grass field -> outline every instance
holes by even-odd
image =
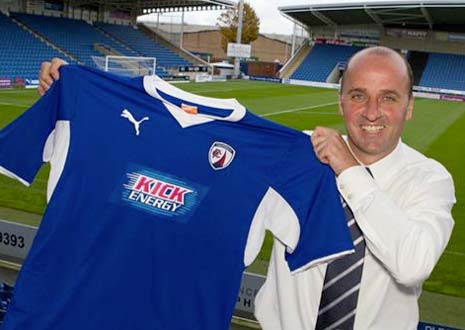
[[[457,203],[452,212],[456,223],[450,244],[431,277],[425,284],[424,289],[428,291],[465,298],[465,182],[464,178],[465,164],[465,154],[463,144],[465,140],[465,103],[416,99],[414,118],[406,126],[403,140],[418,150],[438,160],[448,168],[455,180]],[[224,83],[182,84],[177,86],[183,89],[206,96],[224,98],[236,98],[252,111],[269,119],[300,130],[311,129],[317,125],[329,126],[344,132],[342,121],[337,112],[337,91],[331,90],[258,82],[237,81]],[[35,224],[39,221],[37,216],[25,216],[25,212],[18,212],[10,209],[20,210],[30,213],[41,214],[45,207],[45,188],[48,169],[46,165],[40,172],[31,188],[26,188],[17,182],[0,176],[0,217]],[[34,90],[22,91],[7,90],[0,92],[0,128],[19,115],[38,98],[37,94]],[[269,255],[271,239],[268,236],[266,244],[259,258],[266,260]]]

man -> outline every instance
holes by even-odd
[[[354,228],[358,227],[363,235],[353,242],[357,247],[366,243],[366,248],[361,249],[360,256],[353,265],[347,263],[345,270],[333,271],[334,278],[330,279],[332,263],[315,267],[297,275],[291,275],[284,261],[285,252],[282,244],[275,239],[267,280],[256,299],[256,315],[265,330],[309,330],[313,329],[402,330],[416,329],[419,317],[417,300],[421,293],[422,283],[428,278],[447,244],[453,227],[451,209],[455,201],[453,181],[446,169],[437,162],[424,156],[403,143],[400,138],[405,122],[411,118],[414,102],[412,94],[412,75],[408,63],[396,51],[383,47],[373,47],[361,51],[353,56],[341,81],[339,108],[347,129],[347,142],[334,129],[318,127],[314,130],[311,139],[318,158],[334,170],[341,195],[354,214],[355,222],[349,223]],[[352,276],[356,269],[360,274],[357,283]],[[331,290],[338,291],[330,300]],[[348,300],[356,300],[351,308]]]

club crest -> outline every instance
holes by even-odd
[[[235,150],[230,146],[224,143],[220,142],[214,142],[210,148],[209,153],[209,162],[214,170],[221,170],[229,166],[234,158],[235,154]]]

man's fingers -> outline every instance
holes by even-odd
[[[323,143],[328,140],[327,137],[323,136],[319,136],[313,137],[312,135],[311,141],[313,146],[315,147],[315,146],[320,144]]]
[[[44,81],[43,80],[39,80],[39,84],[38,91],[41,96],[42,96],[47,92],[50,87],[51,86]]]
[[[327,156],[326,147],[327,149],[327,140],[326,131],[321,127],[317,127],[314,131],[311,136],[311,142],[313,146],[314,151],[317,157],[321,162],[325,164],[329,164],[329,159]]]
[[[43,96],[44,95],[46,91],[43,87],[39,85],[38,88],[38,92],[40,96]]]
[[[327,153],[324,148],[323,149],[316,151],[316,155],[318,160],[323,163],[326,164],[330,164],[330,158],[329,158]]]
[[[59,80],[59,76],[60,77],[58,69],[52,66],[50,72],[50,73],[53,78],[53,80]]]
[[[59,68],[64,65],[68,64],[67,62],[59,58],[53,58],[51,64],[50,70],[50,74],[53,78],[55,80],[59,80],[60,76],[59,72]]]
[[[332,132],[337,132],[333,129],[321,126],[316,126],[313,132],[313,134],[316,134],[318,136],[325,136],[331,133]]]
[[[315,140],[316,140],[318,136],[317,135],[314,131],[310,137],[310,139],[313,145],[315,144]]]
[[[327,164],[329,163],[329,159],[327,153],[327,145],[325,140],[321,140],[314,144],[313,148],[316,155],[319,160],[324,163]]]
[[[326,164],[329,165],[330,163],[330,162],[329,158],[325,157],[320,157],[322,158],[318,158],[320,162],[324,163],[322,164]]]
[[[59,68],[64,65],[68,64],[67,62],[59,58],[53,58],[51,62],[42,62],[39,75],[39,83],[38,92],[42,97],[54,82],[55,80],[59,80],[60,76],[59,72]]]
[[[318,143],[319,143],[319,141],[328,139],[331,136],[335,134],[339,134],[334,130],[329,128],[317,126],[314,130],[311,136],[311,140],[314,145]]]
[[[357,165],[357,161],[352,154],[346,143],[340,134],[334,129],[322,127],[316,127],[311,137],[311,140],[315,154],[319,161],[330,166],[336,175],[338,175],[348,168]]]
[[[325,140],[320,138],[315,138],[317,139],[312,139],[313,148],[316,153],[320,152],[325,144]]]
[[[53,83],[53,78],[50,74],[51,64],[50,62],[42,62],[39,75],[39,80],[40,82],[49,86]]]

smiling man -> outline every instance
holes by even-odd
[[[356,53],[349,62],[341,83],[339,110],[344,119],[347,132],[347,141],[336,130],[317,126],[312,135],[312,142],[318,158],[334,170],[356,250],[354,254],[292,276],[285,262],[286,252],[281,242],[275,240],[267,280],[256,299],[256,315],[265,330],[310,330],[314,329],[365,330],[416,330],[419,319],[418,300],[423,282],[428,278],[447,244],[453,227],[451,212],[455,199],[452,177],[441,164],[424,156],[402,142],[401,137],[405,121],[411,119],[414,101],[412,93],[412,72],[406,60],[396,52],[384,47],[371,47]]]

